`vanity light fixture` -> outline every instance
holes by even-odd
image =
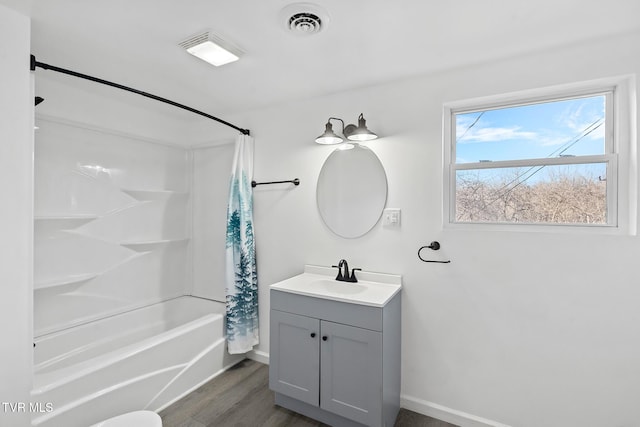
[[[352,124],[344,125],[344,121],[339,118],[330,117],[325,126],[325,132],[314,140],[319,144],[338,144],[343,142],[344,138],[333,131],[331,120],[337,120],[341,122],[342,126],[342,135],[352,141],[367,141],[377,139],[378,137],[375,133],[371,132],[366,126],[366,121],[361,113],[358,118],[358,127]]]
[[[358,118],[358,126],[351,124],[346,126],[344,130],[344,134],[349,140],[356,141],[363,141],[374,140],[378,138],[376,134],[370,131],[366,126],[366,121],[361,113]]]
[[[344,123],[342,119],[330,117],[327,122],[325,126],[325,132],[315,139],[316,143],[326,145],[330,145],[342,143],[344,139],[336,134],[333,130],[332,123],[331,125],[331,120],[338,120],[342,123],[343,133],[344,131]]]
[[[185,49],[191,54],[215,66],[220,66],[232,62],[237,61],[243,53],[236,47],[210,32],[207,31],[191,37],[178,44]]]

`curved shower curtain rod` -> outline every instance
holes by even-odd
[[[50,70],[80,78],[99,83],[137,94],[158,101],[186,110],[213,120],[237,130],[245,135],[250,135],[250,131],[236,126],[219,118],[179,103],[142,91],[116,83],[77,72],[54,66],[44,63],[36,61],[35,55],[30,55],[30,70],[35,72],[36,66],[46,70]]]

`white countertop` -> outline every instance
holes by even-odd
[[[337,269],[328,267],[306,265],[303,273],[284,280],[271,285],[270,289],[331,300],[377,307],[382,307],[402,289],[401,276],[397,275],[362,271],[357,271],[356,276],[359,282],[355,283],[336,281]]]

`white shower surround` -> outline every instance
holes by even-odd
[[[84,426],[125,412],[142,409],[159,410],[244,358],[227,354],[224,332],[224,304],[210,299],[224,300],[224,281],[209,276],[207,282],[201,271],[210,250],[198,254],[200,262],[194,263],[191,235],[195,235],[199,244],[214,246],[209,240],[224,241],[225,223],[221,221],[218,236],[201,236],[203,227],[214,229],[207,208],[194,219],[192,200],[211,208],[208,182],[227,182],[230,165],[223,163],[197,162],[202,156],[178,146],[62,118],[41,115],[36,118],[38,127],[35,146],[34,271],[34,374],[31,401],[41,403],[46,411],[32,414],[32,425],[41,427]],[[192,283],[195,274],[203,284],[195,290]]]
[[[185,294],[188,276],[189,226],[189,153],[182,149],[159,145],[74,124],[38,119],[35,154],[34,299],[34,336],[38,336]]]

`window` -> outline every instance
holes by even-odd
[[[577,90],[557,89],[541,92],[520,94],[454,103],[445,105],[445,222],[449,224],[530,224],[618,227],[618,141],[614,140],[618,85],[599,85]]]

